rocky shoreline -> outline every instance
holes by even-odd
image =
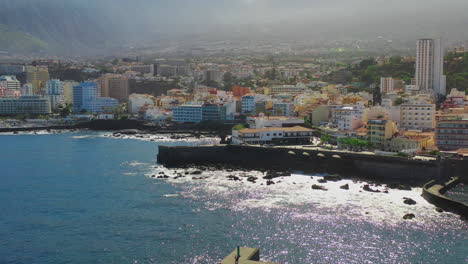
[[[158,180],[188,180],[198,182],[208,181],[214,176],[209,176],[207,172],[222,171],[226,173],[225,180],[245,186],[262,186],[269,187],[283,183],[287,178],[292,176],[293,171],[259,170],[261,174],[253,176],[251,170],[236,166],[199,166],[188,165],[184,166],[167,168],[167,171],[157,171],[149,175],[150,178]],[[311,192],[318,191],[328,192],[330,188],[325,185],[330,182],[337,183],[341,183],[338,188],[343,192],[349,191],[351,186],[352,189],[359,188],[359,193],[366,193],[377,195],[388,195],[397,191],[410,191],[414,188],[418,188],[421,186],[412,186],[389,182],[385,183],[381,182],[369,181],[369,179],[344,177],[337,174],[330,175],[325,175],[311,176],[309,177],[318,183],[311,184],[309,188]],[[413,199],[408,197],[402,197],[399,203],[403,206],[413,206],[418,203]],[[401,216],[403,220],[410,220],[418,217],[416,214],[410,211]],[[437,208],[433,208],[437,212],[441,213],[444,211]],[[296,185],[296,182],[291,183]],[[157,166],[154,168],[161,168]]]

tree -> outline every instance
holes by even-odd
[[[327,134],[322,134],[321,139],[320,137],[321,143],[321,144],[330,143],[332,138]]]
[[[232,130],[241,130],[246,128],[246,126],[242,124],[238,124],[238,125],[233,126]]]
[[[406,102],[403,98],[400,97],[396,99],[394,104],[396,105],[394,106],[398,106]]]
[[[389,59],[390,64],[400,64],[402,61],[402,57],[400,56],[394,56],[390,57],[390,61]]]
[[[60,117],[64,118],[71,114],[72,112],[72,105],[70,104],[66,104],[65,107],[62,108],[59,113],[60,115]]]
[[[380,105],[382,102],[382,97],[380,89],[381,88],[377,86],[374,88],[373,95],[373,103],[374,107],[376,105]]]

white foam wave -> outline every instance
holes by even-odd
[[[198,145],[217,144],[220,142],[221,138],[211,137],[205,137],[203,136],[199,138],[181,134],[177,135],[157,134],[149,134],[127,135],[123,135],[115,136],[111,133],[107,133],[101,136],[118,139],[129,139],[147,141],[164,143],[165,142],[177,143],[178,142],[197,144]]]
[[[359,182],[347,179],[336,182],[319,183],[320,175],[306,175],[299,173],[295,173],[288,177],[283,177],[272,179],[275,184],[267,186],[267,180],[263,179],[264,173],[257,171],[239,171],[211,170],[203,171],[201,175],[194,175],[190,174],[195,169],[183,170],[170,170],[158,165],[147,175],[150,177],[161,172],[170,177],[167,181],[184,189],[181,196],[192,199],[203,200],[207,203],[207,209],[224,208],[240,211],[255,209],[267,210],[293,208],[297,217],[309,217],[313,215],[334,215],[338,214],[345,217],[360,218],[372,220],[388,224],[397,224],[403,221],[402,216],[408,213],[413,213],[417,215],[418,222],[443,215],[448,215],[449,213],[440,214],[435,211],[435,207],[421,197],[422,188],[414,188],[410,191],[392,189],[388,189],[388,193],[384,193],[385,186],[370,185],[372,189],[380,190],[380,193],[367,192],[362,189],[366,182]],[[404,197],[413,199],[417,205],[408,205],[403,203]],[[311,188],[314,183],[325,187],[328,191],[315,190]],[[250,175],[258,178],[254,184],[246,180]],[[226,177],[230,175],[239,177],[241,181],[233,181]],[[344,190],[339,187],[345,184],[349,184],[349,190]]]

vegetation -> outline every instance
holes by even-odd
[[[367,85],[380,83],[380,77],[392,77],[403,80],[406,84],[410,84],[412,78],[414,78],[415,70],[415,63],[403,61],[400,56],[392,56],[386,64],[378,66],[374,58],[363,59],[359,64],[333,72],[323,78],[324,81],[339,84],[347,84],[355,82],[365,83]],[[460,90],[468,90],[468,52],[466,52],[461,54],[452,52],[447,54],[444,67],[447,78],[447,88],[457,88]]]
[[[456,88],[462,90],[468,91],[468,52],[461,54],[452,52],[447,54],[445,66],[445,70],[447,77],[447,88]]]
[[[338,141],[340,145],[346,148],[356,149],[363,150],[364,148],[368,148],[370,147],[370,143],[368,141],[352,138],[339,138]]]
[[[232,129],[233,130],[241,130],[246,128],[246,126],[242,124],[237,124],[239,125],[235,125]]]
[[[67,104],[65,107],[61,108],[59,113],[60,115],[60,117],[64,118],[71,114],[72,112],[72,106],[71,104]]]
[[[398,151],[397,156],[406,158],[410,156],[409,154],[403,152],[399,152]]]

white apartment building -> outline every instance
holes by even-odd
[[[348,105],[333,107],[331,113],[331,123],[335,126],[341,131],[348,130],[354,130],[360,127],[361,125],[365,109],[364,102],[359,102],[354,105],[346,106]]]
[[[435,120],[436,108],[435,104],[414,102],[415,103],[405,103],[400,106],[400,129],[405,130],[420,130],[424,131],[431,130],[435,128]]]
[[[257,129],[252,129],[232,130],[232,144],[267,144],[271,143],[280,144],[303,144],[310,143],[310,139],[313,135],[313,131],[314,130],[298,126],[293,127],[277,127]]]
[[[279,116],[266,116],[263,114],[261,114],[257,117],[247,117],[247,123],[249,124],[249,128],[256,129],[266,128],[273,127],[287,127],[296,126],[304,124],[304,119],[291,117]]]
[[[129,110],[131,114],[138,114],[139,111],[145,106],[154,106],[154,97],[149,95],[141,94],[131,94],[129,97]]]
[[[8,90],[20,91],[21,87],[21,85],[19,81],[17,80],[16,76],[0,76],[0,84],[5,88]]]
[[[394,79],[391,77],[381,77],[380,82],[380,89],[381,93],[389,93],[394,91],[395,87]]]
[[[280,86],[275,86],[270,89],[271,94],[299,94],[303,92],[303,91],[307,89],[307,86],[303,85],[284,85]]]
[[[415,81],[416,86],[421,90],[429,91],[437,95],[446,95],[446,77],[443,73],[444,47],[441,39],[419,39],[417,42],[416,67]]]

